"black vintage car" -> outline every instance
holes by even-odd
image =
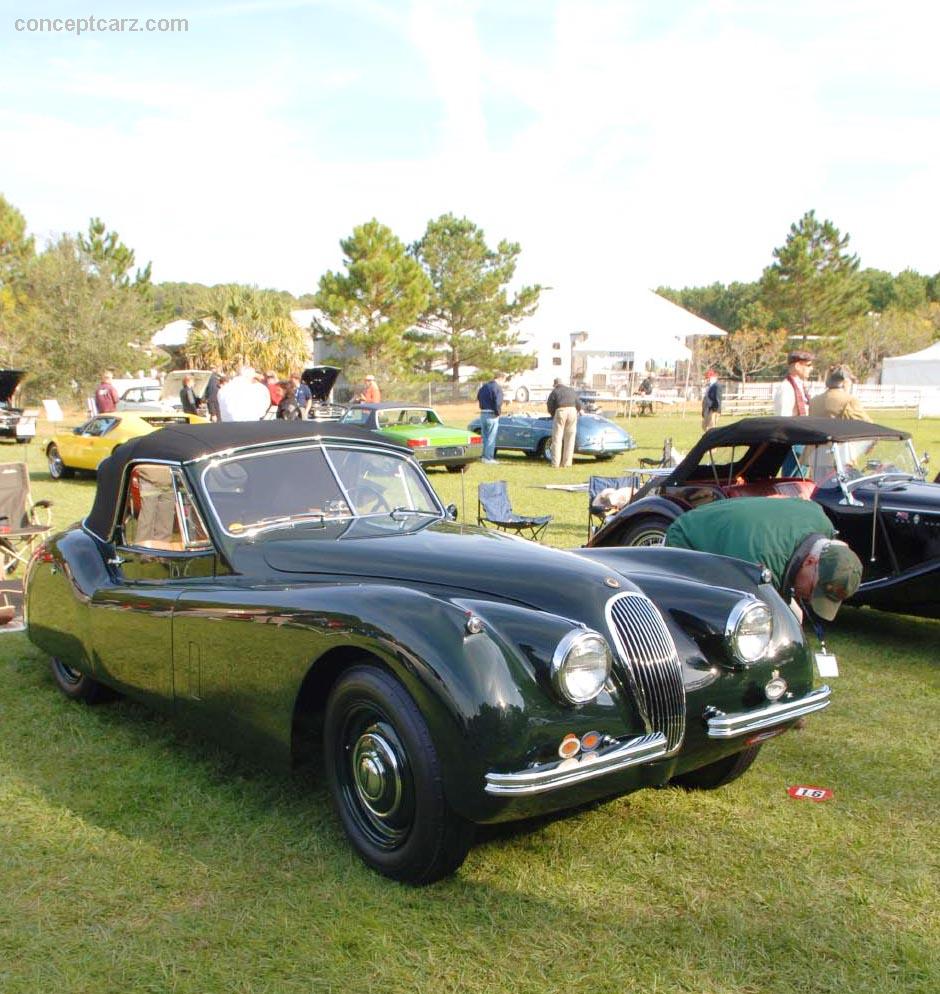
[[[340,420],[347,410],[346,406],[334,403],[332,397],[334,387],[341,371],[338,367],[322,365],[306,367],[301,374],[302,382],[308,386],[312,395],[312,403],[309,413],[309,419],[319,421],[331,421]]]
[[[851,546],[863,564],[863,582],[856,595],[846,603],[935,618],[940,615],[940,485],[928,483],[907,432],[881,425],[836,419],[767,417],[747,419],[706,432],[678,467],[652,478],[588,543],[592,547],[660,545],[670,522],[687,510],[713,500],[749,496],[784,496],[810,498],[822,506],[842,538]]]
[[[351,426],[291,421],[168,427],[124,444],[100,466],[94,505],[86,520],[46,541],[30,563],[25,586],[29,637],[51,656],[52,678],[68,697],[91,702],[114,689],[146,702],[258,759],[284,764],[321,754],[338,815],[352,844],[368,864],[392,878],[423,884],[452,872],[464,860],[475,824],[529,817],[654,785],[711,788],[735,779],[748,768],[764,741],[829,704],[829,687],[814,687],[814,663],[795,618],[756,566],[682,550],[606,549],[565,552],[455,522],[408,451]]]

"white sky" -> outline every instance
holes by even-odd
[[[338,240],[374,215],[408,243],[422,235],[427,220],[449,210],[479,223],[492,244],[504,237],[522,243],[520,278],[553,286],[558,297],[616,311],[621,288],[756,280],[793,223],[809,208],[837,223],[865,267],[938,272],[940,140],[940,6],[926,2],[854,0],[641,0],[478,0],[285,0],[278,2],[115,3],[110,0],[0,0],[0,193],[20,209],[39,238],[86,228],[89,216],[101,216],[144,261],[153,260],[154,280],[237,281],[301,292],[314,290],[322,271],[342,266]],[[16,18],[88,16],[188,17],[189,32],[52,34],[16,31]]]

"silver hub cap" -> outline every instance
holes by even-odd
[[[393,816],[398,809],[402,799],[402,781],[400,764],[393,748],[382,735],[374,731],[365,731],[355,743],[352,756],[352,766],[354,786],[361,803],[378,818],[387,819]]]

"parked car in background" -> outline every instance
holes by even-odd
[[[499,420],[496,445],[497,450],[518,450],[532,457],[551,459],[552,418],[547,415],[523,413],[515,414],[503,414]],[[636,444],[632,436],[613,421],[594,413],[581,413],[578,419],[575,454],[593,456],[599,461],[608,460],[621,453],[635,448]],[[480,421],[478,417],[468,425],[469,431],[480,432]]]
[[[0,436],[10,437],[22,444],[28,443],[35,434],[35,417],[24,418],[24,410],[14,403],[16,392],[26,372],[22,370],[2,369],[0,373]]]
[[[50,655],[52,677],[65,696],[92,703],[108,688],[133,696],[257,759],[283,766],[321,754],[330,794],[350,843],[369,866],[397,880],[423,884],[455,871],[469,850],[474,825],[526,818],[655,785],[713,788],[742,776],[767,740],[829,704],[829,687],[814,687],[813,660],[796,619],[756,566],[682,550],[557,550],[453,521],[410,452],[354,425],[262,421],[173,427],[131,440],[102,463],[93,507],[85,521],[47,539],[29,563],[25,592],[29,639]]]
[[[165,426],[201,422],[207,420],[196,415],[151,413],[143,414],[118,411],[110,413],[96,415],[71,431],[61,431],[55,434],[45,449],[50,477],[55,480],[72,477],[77,470],[96,471],[100,463],[125,441],[154,431]]]
[[[749,496],[803,497],[820,504],[838,532],[863,563],[863,581],[856,595],[845,603],[934,618],[940,617],[940,485],[928,482],[907,432],[866,422],[834,419],[765,417],[746,419],[708,431],[676,468],[655,477],[634,495],[632,501],[601,528],[588,543],[592,547],[660,545],[671,521],[689,509],[713,500]]]
[[[408,447],[424,468],[442,466],[451,472],[458,472],[482,457],[482,438],[480,434],[445,425],[437,413],[430,407],[389,402],[374,404],[360,404],[351,406],[343,416],[342,422],[370,429],[389,440]]]
[[[169,413],[182,412],[182,404],[180,398],[184,376],[193,375],[194,383],[193,387],[197,397],[202,397],[211,374],[211,371],[185,369],[168,372],[161,384],[140,384],[126,389],[122,394],[117,405],[118,411],[141,412],[158,412]]]
[[[322,365],[306,367],[301,373],[302,381],[310,388],[313,401],[309,414],[310,419],[320,421],[341,420],[347,409],[346,405],[333,403],[332,396],[334,387],[341,371],[338,367]]]

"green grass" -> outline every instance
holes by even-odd
[[[174,992],[524,992],[568,991],[603,992],[934,992],[940,985],[937,838],[940,623],[844,608],[830,640],[842,666],[831,708],[799,731],[770,742],[744,779],[712,794],[652,789],[553,819],[485,831],[455,878],[421,891],[393,884],[368,871],[348,849],[316,773],[280,776],[251,767],[126,700],[93,709],[69,703],[54,691],[43,658],[20,633],[0,637],[0,990],[4,994]],[[563,472],[509,456],[501,466],[474,466],[464,479],[435,471],[432,479],[446,501],[466,497],[464,520],[474,519],[477,481],[506,478],[518,508],[556,514],[548,541],[565,546],[584,541],[586,496],[536,489],[537,483],[584,481],[595,465],[586,460]],[[37,445],[30,446],[34,496],[52,496],[59,525],[86,513],[94,481],[49,482]],[[632,420],[642,450],[597,468],[606,474],[660,448],[665,433],[686,450],[698,433],[692,418]],[[836,795],[828,803],[790,800],[785,787],[796,782],[831,787]],[[940,422],[911,422],[919,447],[940,452]],[[20,458],[24,450],[3,445],[0,458]]]

